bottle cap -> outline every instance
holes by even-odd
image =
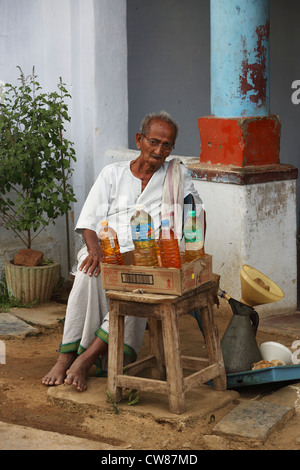
[[[162,220],[161,221],[161,226],[169,226],[170,224],[169,220],[168,219],[164,219]]]
[[[196,211],[192,210],[194,211],[189,211],[188,214],[188,216],[193,217],[197,216],[196,215]]]
[[[105,226],[108,225],[108,220],[104,219],[102,220],[101,221],[101,226]]]
[[[136,210],[143,210],[144,206],[142,204],[138,204],[135,206]]]

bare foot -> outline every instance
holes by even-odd
[[[59,385],[63,384],[66,376],[66,372],[77,357],[77,352],[71,352],[69,353],[64,353],[59,355],[57,362],[47,375],[43,376],[42,383],[48,386]]]
[[[83,356],[79,356],[73,363],[70,368],[66,373],[67,377],[65,378],[64,383],[68,385],[72,385],[79,391],[85,391],[87,388],[87,378],[88,372],[93,363],[89,361],[85,361]]]
[[[107,343],[106,343],[96,336],[96,337],[92,343],[72,364],[69,370],[66,371],[67,376],[64,382],[68,385],[72,385],[79,391],[85,391],[87,388],[87,378],[89,370],[92,366],[98,357],[103,355],[107,353],[108,347]]]

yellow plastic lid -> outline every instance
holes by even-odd
[[[105,226],[108,225],[108,220],[105,219],[101,221],[101,226]]]

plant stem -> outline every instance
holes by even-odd
[[[27,248],[30,249],[31,249],[31,232],[29,228],[27,231]]]
[[[70,249],[69,230],[69,212],[67,211],[65,215],[66,222],[66,226],[67,246],[67,252],[68,268],[68,272],[72,271],[71,270],[71,262]],[[61,157],[62,173],[62,177],[64,193],[66,193],[66,182],[64,165],[63,160],[63,154],[62,150],[60,151]],[[62,129],[60,129],[60,142],[62,146],[63,140],[62,133]]]

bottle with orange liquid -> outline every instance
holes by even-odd
[[[186,262],[193,261],[194,259],[204,257],[205,253],[204,248],[204,240],[202,226],[199,218],[196,217],[196,211],[188,211],[188,217],[184,226],[185,253]]]
[[[161,267],[163,266],[162,262],[160,246],[159,241],[159,239],[155,241],[156,251],[157,258],[158,262],[158,266]]]
[[[123,265],[123,260],[116,232],[109,225],[107,220],[101,220],[101,228],[98,235],[103,256],[103,263]]]
[[[170,223],[168,219],[163,219],[161,222],[161,228],[159,240],[159,245],[163,267],[172,267],[180,269],[181,267],[181,261],[178,240],[175,238],[173,230],[170,227]]]

